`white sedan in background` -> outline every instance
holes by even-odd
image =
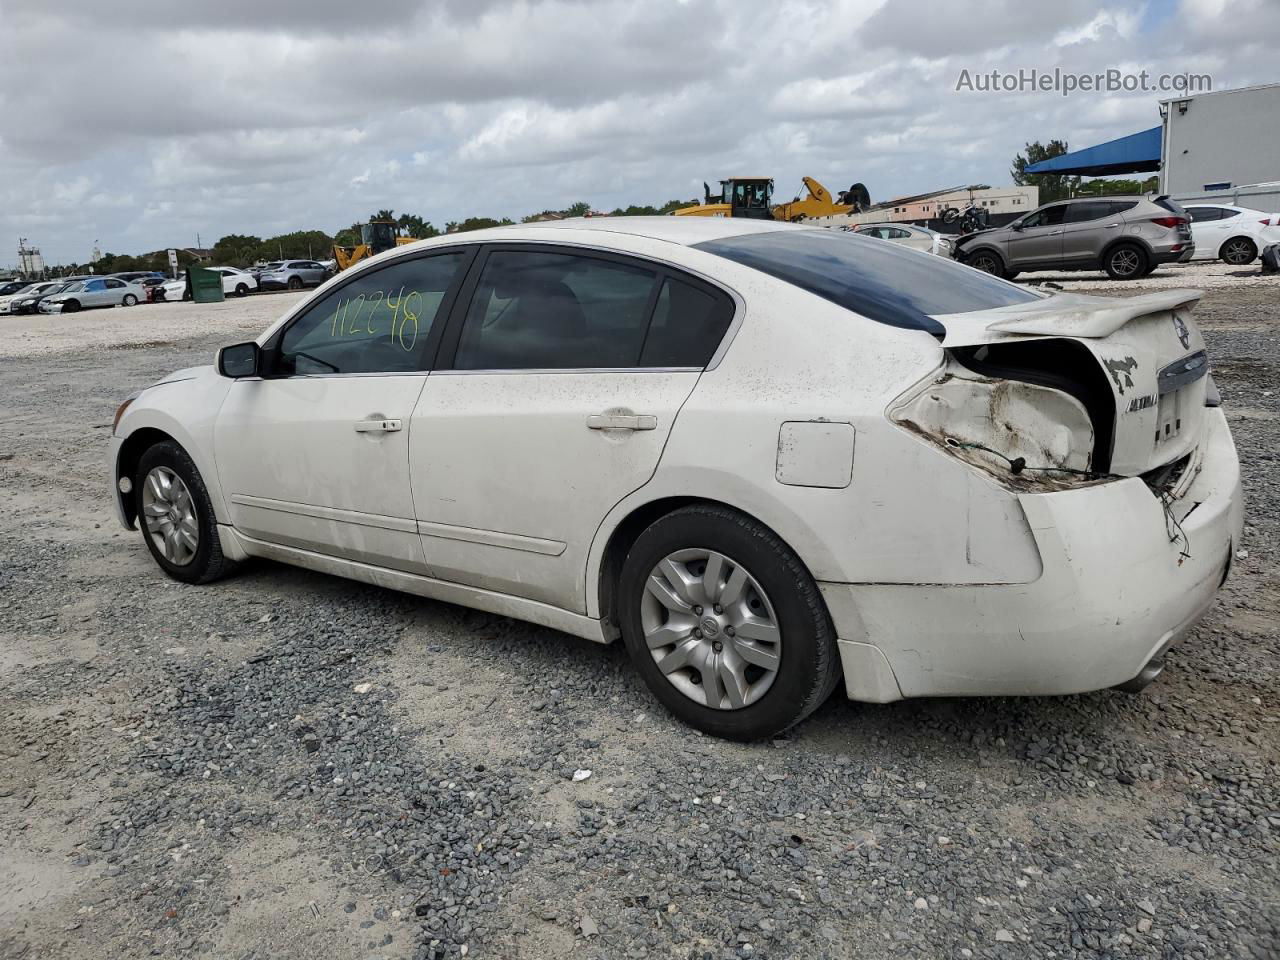
[[[1268,245],[1280,242],[1280,215],[1231,205],[1196,203],[1189,203],[1185,208],[1192,221],[1191,227],[1195,248],[1193,259],[1219,259],[1231,265],[1246,265],[1253,262]]]
[[[948,257],[954,257],[954,248],[951,239],[937,231],[911,224],[901,223],[881,223],[879,224],[860,224],[851,228],[851,232],[886,240],[936,255]]]
[[[168,576],[191,584],[214,581],[247,557],[262,557],[526,620],[607,644],[620,637],[645,683],[670,711],[707,733],[744,740],[770,736],[807,716],[839,685],[856,701],[981,694],[1064,694],[1153,681],[1166,650],[1190,631],[1224,583],[1242,525],[1239,464],[1192,312],[1200,293],[1183,289],[1115,299],[1029,290],[967,267],[838,230],[745,219],[652,217],[565,220],[449,235],[399,247],[348,269],[290,308],[256,340],[222,348],[215,364],[178,371],[126,400],[117,410],[108,453],[114,508]]]
[[[221,275],[224,296],[245,296],[260,289],[257,277],[245,270],[234,267],[212,267],[207,268]],[[187,280],[185,272],[176,279],[167,281],[161,285],[164,301],[179,301],[185,299],[187,294]]]

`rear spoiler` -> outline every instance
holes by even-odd
[[[1108,337],[1138,317],[1171,311],[1195,305],[1202,297],[1202,291],[1191,289],[1175,289],[1120,299],[1116,298],[1058,294],[1032,304],[1024,304],[995,311],[937,317],[947,331],[942,345],[949,347],[994,342],[1005,336],[1057,336],[1092,339]]]

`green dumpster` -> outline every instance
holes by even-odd
[[[195,267],[189,267],[187,272],[188,276],[188,285],[193,301],[197,303],[220,302],[224,300],[224,294],[221,274],[213,270]]]

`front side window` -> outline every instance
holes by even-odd
[[[946,332],[934,316],[995,308],[1040,300],[1038,295],[960,263],[936,257],[923,257],[903,245],[883,243],[852,233],[822,229],[780,229],[694,244],[694,248],[724,257],[777,278],[882,324],[940,334]]]
[[[1022,224],[1026,227],[1037,227],[1055,225],[1059,225],[1064,222],[1066,211],[1066,205],[1058,205],[1039,210],[1029,216]]]
[[[107,279],[105,283],[107,287],[112,289],[121,288],[126,285],[123,281],[115,279]]]
[[[85,292],[98,292],[105,289],[106,285],[104,280],[93,280],[85,284],[84,288]]]
[[[636,366],[643,346],[657,280],[657,272],[608,260],[574,254],[499,250],[488,255],[467,311],[454,363],[455,368],[475,370],[627,368]]]
[[[461,251],[397,262],[365,273],[319,298],[285,330],[280,342],[276,373],[283,375],[408,372],[424,369],[426,345],[434,325],[442,320],[439,310],[466,255]]]

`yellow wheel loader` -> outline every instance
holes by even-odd
[[[720,181],[721,190],[718,195],[712,194],[708,185],[704,183],[704,204],[674,210],[674,216],[710,216],[743,217],[797,222],[806,219],[858,212],[870,206],[868,190],[860,182],[841,192],[836,201],[822,184],[810,177],[803,177],[806,195],[785,203],[774,205],[772,199],[774,184],[772,179],[739,177]]]
[[[334,244],[333,251],[338,271],[344,270],[364,259],[398,246],[414,242],[414,238],[397,236],[397,225],[393,221],[383,220],[372,220],[368,223],[361,225],[361,243],[354,247],[344,247]]]

